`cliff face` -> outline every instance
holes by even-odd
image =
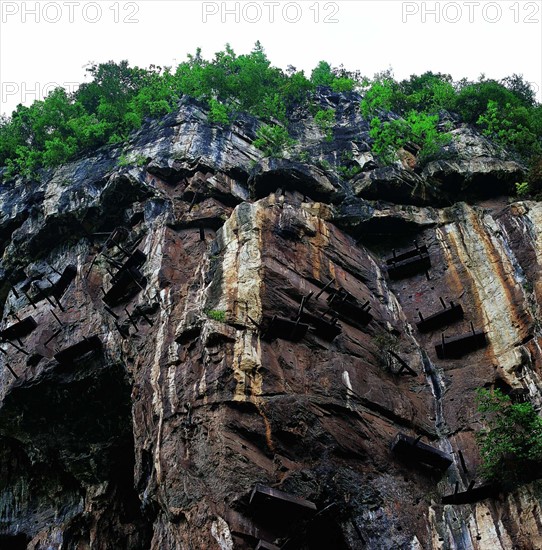
[[[538,481],[510,491],[475,492],[482,483],[474,434],[480,427],[474,389],[494,386],[541,406],[539,303],[542,298],[542,205],[532,202],[507,203],[493,198],[521,176],[521,166],[501,157],[484,139],[458,127],[454,155],[416,172],[398,167],[378,168],[370,155],[366,124],[358,118],[355,101],[331,96],[321,98],[338,108],[333,141],[326,141],[309,117],[298,116],[299,160],[264,159],[253,145],[257,121],[247,117],[226,130],[210,125],[196,103],[184,102],[178,113],[139,133],[123,150],[107,149],[46,175],[40,183],[4,183],[0,193],[3,319],[0,352],[0,548],[45,549],[243,549],[247,548],[338,549],[501,549],[542,547],[542,490]],[[469,202],[431,205],[459,188]],[[456,493],[472,503],[443,504],[442,498]],[[342,166],[359,165],[361,173],[347,181]]]

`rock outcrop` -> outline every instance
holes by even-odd
[[[403,167],[379,168],[371,157],[366,123],[358,118],[354,97],[339,97],[333,142],[325,141],[309,117],[297,120],[298,151],[289,159],[264,159],[253,143],[258,122],[247,115],[227,129],[209,124],[199,104],[185,100],[177,113],[137,133],[123,151],[108,147],[32,182],[4,181],[0,190],[2,338],[0,349],[0,547],[18,549],[304,549],[541,549],[541,482],[478,493],[480,459],[473,434],[480,428],[474,394],[478,387],[498,387],[542,407],[540,303],[542,299],[542,205],[536,202],[508,203],[497,195],[521,176],[522,168],[467,128],[458,128],[457,152],[418,171]],[[439,318],[422,333],[416,323],[460,304],[463,315]],[[452,186],[460,186],[469,202],[450,202]],[[363,172],[348,180],[347,163],[356,163]],[[449,198],[435,205],[434,196]]]

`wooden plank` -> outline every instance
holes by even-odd
[[[120,268],[118,272],[114,275],[112,279],[112,283],[114,284],[120,280],[124,275],[124,273],[133,269],[137,270],[143,265],[147,258],[146,254],[137,248],[128,258],[125,262]]]
[[[452,304],[450,307],[426,317],[422,318],[416,325],[419,331],[423,333],[433,331],[462,319],[464,315],[463,307],[459,304]]]
[[[257,484],[254,488],[251,494],[249,504],[256,507],[267,507],[271,506],[276,509],[284,509],[284,511],[295,509],[295,508],[303,510],[306,512],[316,512],[317,508],[314,503],[305,499],[298,497],[277,489]]]
[[[69,264],[63,271],[59,279],[54,284],[52,288],[52,293],[55,298],[60,299],[63,295],[71,283],[75,278],[77,274],[77,270],[76,266]]]
[[[127,301],[139,293],[142,288],[146,285],[146,278],[135,268],[130,268],[129,270],[119,271],[117,275],[121,274],[115,281],[113,285],[105,294],[102,299],[108,306],[113,307],[119,304]]]
[[[459,358],[469,353],[485,347],[488,343],[486,337],[485,332],[481,331],[473,331],[475,332],[453,337],[444,337],[440,344],[435,345],[436,354],[439,359],[454,359]]]
[[[428,253],[428,248],[425,244],[421,246],[407,251],[399,254],[394,254],[394,256],[386,260],[386,264],[389,265],[409,259],[420,255],[420,252],[422,255]]]
[[[402,374],[402,370],[406,370],[409,374],[413,376],[417,376],[417,375],[416,371],[409,366],[400,356],[393,351],[389,350],[390,355],[391,355],[400,363],[401,367],[398,373],[398,374]]]
[[[388,265],[388,274],[391,280],[396,280],[412,276],[429,270],[431,266],[431,261],[428,254],[424,254]]]
[[[308,312],[302,312],[301,316],[301,320],[311,326],[315,335],[327,341],[331,341],[343,331],[339,323],[334,323],[323,318]]]
[[[364,326],[368,324],[373,318],[369,311],[371,308],[368,301],[362,304],[351,294],[342,288],[337,291],[331,291],[327,300],[331,309],[360,325]]]
[[[455,505],[475,503],[488,498],[495,498],[498,494],[500,490],[499,486],[495,484],[485,484],[476,488],[472,488],[462,492],[455,492],[449,495],[443,496],[441,500],[442,504],[450,504]]]
[[[267,329],[264,334],[264,338],[268,340],[273,340],[278,338],[296,342],[302,340],[305,336],[309,328],[308,324],[295,321],[277,316],[274,316],[270,321]]]
[[[0,339],[7,340],[18,339],[23,337],[30,333],[37,327],[37,323],[32,316],[29,316],[15,323],[0,331]]]
[[[392,452],[398,457],[406,461],[434,468],[441,471],[445,471],[453,462],[452,458],[447,454],[431,446],[421,442],[417,439],[398,432],[392,443],[391,448]]]
[[[92,336],[92,337],[83,339],[83,340],[61,351],[54,355],[56,361],[61,364],[69,363],[80,358],[90,352],[102,350],[102,342],[98,336]]]

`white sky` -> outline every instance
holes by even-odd
[[[482,73],[497,79],[517,72],[534,84],[540,101],[542,86],[542,0],[488,1],[484,0],[439,2],[385,0],[299,0],[295,1],[263,0],[222,1],[160,0],[111,1],[61,0],[0,0],[0,113],[10,114],[18,103],[30,104],[34,99],[41,99],[56,84],[69,88],[85,80],[84,66],[88,63],[127,59],[133,65],[175,65],[200,46],[205,57],[210,57],[229,42],[237,53],[249,52],[256,40],[260,40],[273,64],[285,68],[290,64],[309,73],[321,59],[368,75],[392,67],[396,77],[403,78],[429,70],[451,74],[456,79],[464,77],[475,79]]]

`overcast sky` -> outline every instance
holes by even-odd
[[[290,2],[274,0],[209,2],[184,0],[88,1],[81,0],[37,1],[0,0],[0,112],[10,114],[18,103],[30,104],[34,99],[41,99],[56,84],[70,89],[85,79],[85,64],[128,59],[132,65],[146,66],[150,64],[175,66],[199,46],[205,57],[210,57],[228,42],[238,54],[249,51],[256,40],[260,40],[273,64],[285,68],[290,64],[308,73],[322,59],[369,76],[391,67],[396,77],[403,78],[429,70],[451,74],[456,79],[467,77],[473,79],[484,73],[487,77],[500,78],[515,73],[521,74],[536,87],[539,100],[542,87],[542,0],[438,2],[384,0],[374,1],[361,0],[333,1],[299,0]]]

